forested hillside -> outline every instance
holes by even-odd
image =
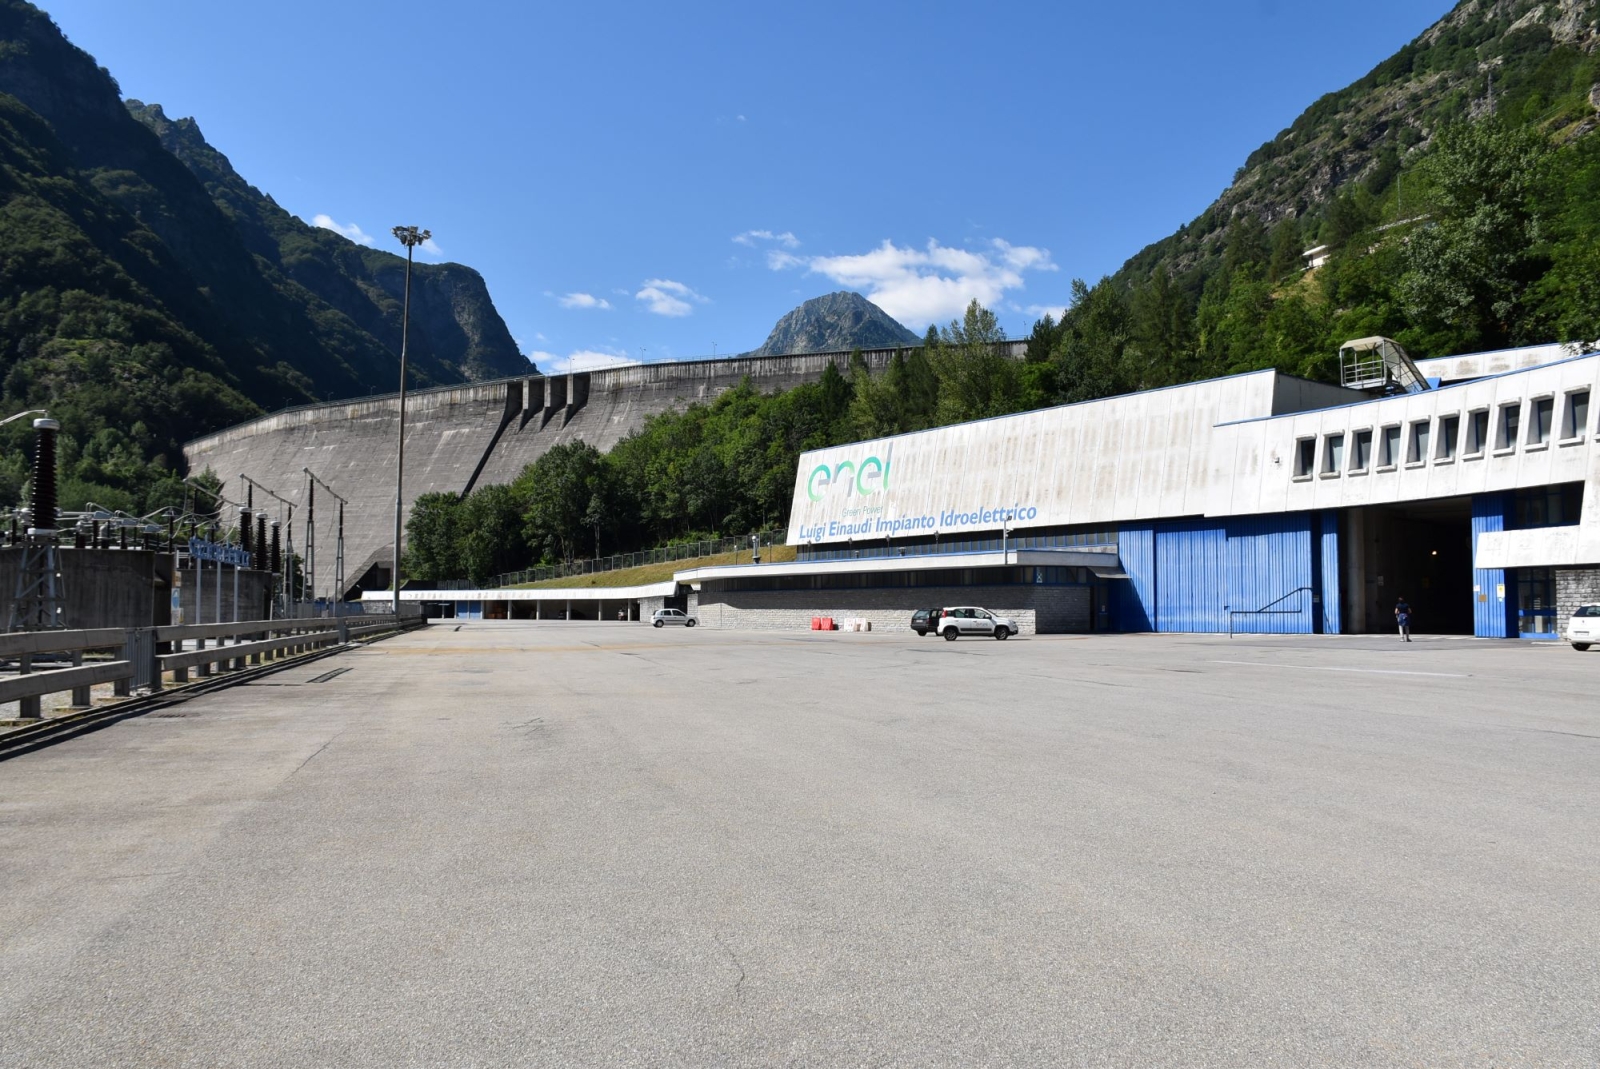
[[[25,0],[0,0],[0,415],[44,406],[63,423],[61,505],[95,504],[141,512],[175,500],[182,440],[285,405],[395,388],[403,260],[302,224],[240,179],[188,120],[169,124],[158,108],[132,103],[140,118],[130,114],[112,77],[66,40],[47,16]],[[419,266],[412,353],[418,385],[527,370],[476,273],[459,265]],[[16,502],[25,474],[26,420],[0,430],[0,506]]]
[[[1252,154],[1223,195],[1194,221],[1135,255],[1115,275],[1092,286],[1077,284],[1065,322],[1039,324],[1035,354],[1055,362],[1060,397],[1074,399],[1269,366],[1324,377],[1340,341],[1369,334],[1395,336],[1417,356],[1430,356],[1545,341],[1600,338],[1600,295],[1595,290],[1596,184],[1600,179],[1600,140],[1594,136],[1600,92],[1600,6],[1593,0],[1464,0],[1434,26],[1356,83],[1315,102],[1291,126]],[[1307,273],[1305,251],[1322,245],[1331,258],[1325,266]]]
[[[1268,367],[1331,381],[1340,342],[1372,334],[1390,335],[1422,357],[1557,340],[1594,344],[1600,337],[1600,85],[1597,0],[1467,0],[1365,78],[1314,103],[1292,126],[1250,156],[1227,191],[1199,218],[1134,256],[1114,276],[1075,284],[1064,319],[1036,322],[1022,364],[996,357],[991,343],[1003,336],[989,313],[976,305],[876,378],[859,366],[849,374],[765,397],[747,386],[683,413],[661,416],[603,456],[581,442],[549,452],[511,487],[485,487],[464,502],[443,494],[420,501],[412,522],[411,562],[418,577],[487,576],[535,562],[631,550],[701,533],[730,535],[785,524],[798,452],[826,445]],[[1327,263],[1308,271],[1304,251],[1326,245]]]

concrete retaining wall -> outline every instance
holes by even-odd
[[[1083,632],[1090,630],[1090,588],[1079,586],[992,586],[948,588],[885,588],[827,591],[701,591],[694,611],[702,627],[747,630],[809,630],[812,617],[854,618],[870,620],[874,631],[909,632],[911,616],[919,608],[946,605],[979,605],[1016,620],[1021,634]]]
[[[1572,615],[1578,606],[1586,604],[1600,604],[1600,567],[1580,568],[1555,568],[1557,621],[1557,626],[1564,635]]]
[[[274,576],[269,572],[244,569],[239,572],[239,613],[234,616],[234,593],[233,568],[222,568],[221,616],[217,610],[217,570],[215,564],[206,564],[202,587],[197,586],[197,576],[192,566],[181,569],[180,603],[183,609],[183,623],[188,624],[225,622],[235,620],[267,619],[271,616],[272,586]],[[203,604],[197,611],[196,600],[197,592],[203,595]]]

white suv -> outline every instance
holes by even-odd
[[[1587,651],[1592,644],[1600,643],[1600,605],[1584,605],[1577,608],[1569,621],[1567,636],[1573,647],[1580,651]]]
[[[943,609],[938,624],[939,633],[948,641],[953,641],[964,635],[992,636],[999,641],[1018,633],[1018,625],[1009,618],[999,616],[979,607],[948,607]]]
[[[652,625],[658,628],[668,625],[680,625],[693,628],[696,624],[695,618],[678,609],[672,608],[663,608],[654,612],[652,618]]]

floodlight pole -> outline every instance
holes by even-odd
[[[407,257],[402,322],[402,345],[400,357],[399,410],[396,467],[396,496],[392,572],[392,612],[398,617],[401,576],[401,558],[403,515],[403,479],[407,360],[408,355],[409,309],[414,248],[431,238],[431,232],[414,226],[396,226],[391,232],[407,248]]]

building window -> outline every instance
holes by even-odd
[[[1519,529],[1579,524],[1582,511],[1584,483],[1568,483],[1548,486],[1515,490],[1514,525]]]
[[[1496,448],[1500,450],[1515,449],[1520,423],[1520,402],[1502,406],[1500,410],[1499,433]]]
[[[1567,402],[1562,433],[1563,439],[1572,439],[1581,437],[1587,432],[1590,390],[1585,389],[1567,393]]]
[[[1363,429],[1355,432],[1353,437],[1351,463],[1351,471],[1366,471],[1371,462],[1372,442],[1373,435],[1371,429]]]
[[[1327,435],[1325,439],[1323,473],[1329,475],[1338,474],[1343,467],[1345,436],[1341,433]]]
[[[1467,441],[1464,453],[1468,455],[1481,455],[1488,448],[1489,424],[1489,413],[1486,409],[1470,412],[1468,418]]]
[[[1314,468],[1316,442],[1314,438],[1302,438],[1297,440],[1296,448],[1294,474],[1294,478],[1310,478]]]
[[[1412,423],[1410,445],[1407,456],[1407,463],[1414,464],[1425,462],[1428,456],[1430,437],[1430,421],[1424,420]]]
[[[1380,467],[1392,468],[1398,464],[1401,445],[1401,427],[1397,425],[1383,427],[1382,432],[1379,460]]]
[[[1528,445],[1546,445],[1549,441],[1553,430],[1554,398],[1549,397],[1534,399],[1531,406],[1530,423],[1528,430]]]
[[[1437,450],[1436,460],[1443,461],[1450,461],[1455,458],[1459,440],[1460,420],[1459,415],[1449,415],[1440,418],[1440,433]]]

